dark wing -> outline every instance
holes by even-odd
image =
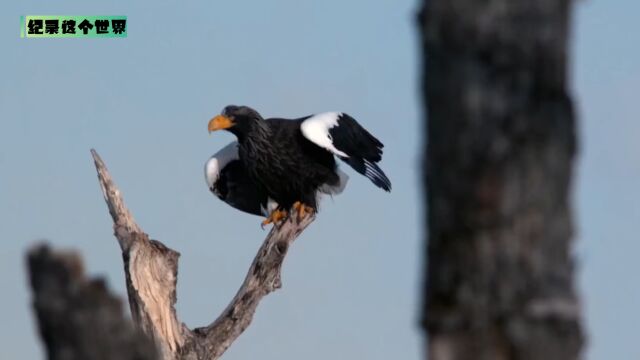
[[[305,138],[332,153],[348,164],[355,170],[368,178],[377,186],[387,191],[391,191],[391,182],[376,163],[381,161],[383,144],[365,129],[352,117],[343,113],[330,112],[312,116],[301,120],[300,129]]]
[[[234,141],[212,156],[205,165],[205,177],[209,188],[217,197],[233,207],[239,210],[255,215],[264,216],[271,207],[277,205],[270,201],[265,191],[250,180],[243,164],[239,159],[237,149],[237,142]]]

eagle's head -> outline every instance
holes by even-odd
[[[255,110],[247,106],[228,105],[223,109],[221,113],[210,120],[208,124],[208,129],[210,133],[219,130],[226,130],[234,134],[241,141],[255,128],[257,124],[263,120],[262,116]]]

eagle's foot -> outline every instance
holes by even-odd
[[[293,208],[296,210],[298,217],[298,221],[299,221],[304,218],[307,214],[310,214],[314,212],[313,208],[299,201],[297,201],[293,204]]]
[[[283,210],[275,209],[277,210],[272,211],[268,217],[263,221],[262,220],[261,227],[263,228],[267,225],[272,223],[276,224],[287,217],[288,215],[287,211]]]

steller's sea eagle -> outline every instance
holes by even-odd
[[[288,216],[288,211],[293,207],[301,218],[308,212],[315,212],[318,208],[317,202],[320,194],[340,194],[346,185],[348,176],[338,168],[334,156],[338,157],[385,191],[391,191],[391,182],[377,164],[381,159],[383,144],[346,113],[328,112],[291,120],[277,118],[265,119],[256,111],[246,106],[229,105],[208,123],[209,132],[225,129],[237,136],[237,142],[232,142],[210,158],[205,165],[205,175],[208,187],[215,195],[235,208],[253,214],[267,216],[262,225],[276,223]]]

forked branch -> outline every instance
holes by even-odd
[[[281,267],[289,247],[297,237],[314,219],[314,215],[309,215],[299,220],[292,216],[281,224],[272,228],[258,252],[241,287],[222,314],[208,326],[191,330],[178,320],[175,309],[177,274],[179,253],[167,247],[159,241],[151,240],[136,223],[124,202],[120,192],[113,181],[104,163],[95,150],[91,150],[103,194],[114,222],[114,232],[122,250],[129,301],[134,322],[148,335],[153,339],[161,351],[163,359],[217,359],[249,325],[260,300],[269,293],[281,287]]]

